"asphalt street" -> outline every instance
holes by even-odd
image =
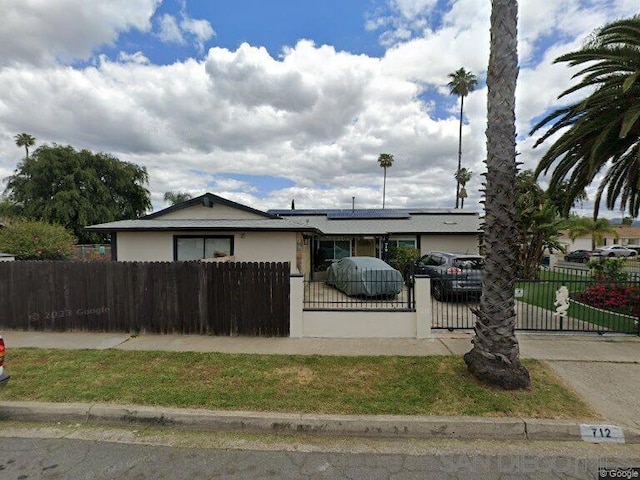
[[[1,436],[3,446],[0,450],[0,478],[5,480],[59,479],[72,480],[145,479],[223,479],[227,480],[252,479],[333,479],[365,480],[462,479],[476,478],[489,480],[532,479],[597,479],[599,467],[624,468],[640,466],[640,448],[636,445],[619,446],[591,445],[580,443],[537,443],[453,442],[367,441],[360,439],[324,438],[306,443],[297,439],[260,436],[207,439],[186,434],[138,435],[137,431],[77,430],[72,427],[59,427],[35,429],[14,424]],[[59,435],[65,428],[71,428],[72,434]],[[59,434],[50,435],[57,428]]]

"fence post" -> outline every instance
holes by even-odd
[[[432,313],[432,302],[430,290],[431,285],[431,281],[429,277],[422,275],[415,275],[414,291],[415,303],[416,333],[416,338],[429,338],[431,335]]]
[[[289,336],[292,338],[302,338],[304,335],[303,309],[304,301],[304,276],[301,274],[290,274],[290,317]]]

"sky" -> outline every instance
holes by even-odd
[[[479,86],[465,98],[462,165],[473,172],[464,209],[481,211],[481,182],[486,154],[486,73],[489,50],[490,0],[109,0],[0,0],[0,164],[0,180],[12,175],[25,152],[15,145],[15,135],[24,131],[36,137],[37,145],[54,143],[109,154],[147,168],[154,211],[165,207],[163,192],[213,193],[261,210],[290,207],[293,198],[297,208],[351,208],[353,196],[357,208],[381,208],[384,173],[376,161],[380,153],[391,153],[396,161],[387,171],[386,208],[453,208],[455,204],[455,172],[457,167],[459,99],[448,92],[448,74],[462,67],[476,74]],[[573,70],[552,61],[563,53],[579,49],[594,30],[611,21],[639,12],[638,0],[523,0],[519,1],[519,77],[516,95],[517,147],[524,168],[535,168],[547,145],[533,149],[536,138],[527,133],[542,115],[572,99],[556,99],[572,83]],[[576,208],[578,214],[591,215],[590,201]]]

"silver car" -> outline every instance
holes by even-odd
[[[625,247],[621,245],[608,245],[610,246],[600,247],[595,250],[592,255],[602,257],[634,257],[638,255],[638,253],[636,250]]]

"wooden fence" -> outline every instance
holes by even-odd
[[[16,261],[12,262],[0,262],[0,328],[11,329],[59,331],[79,330],[109,332],[133,332],[265,336],[289,336],[289,317],[290,267],[287,263],[128,262],[86,262]]]

